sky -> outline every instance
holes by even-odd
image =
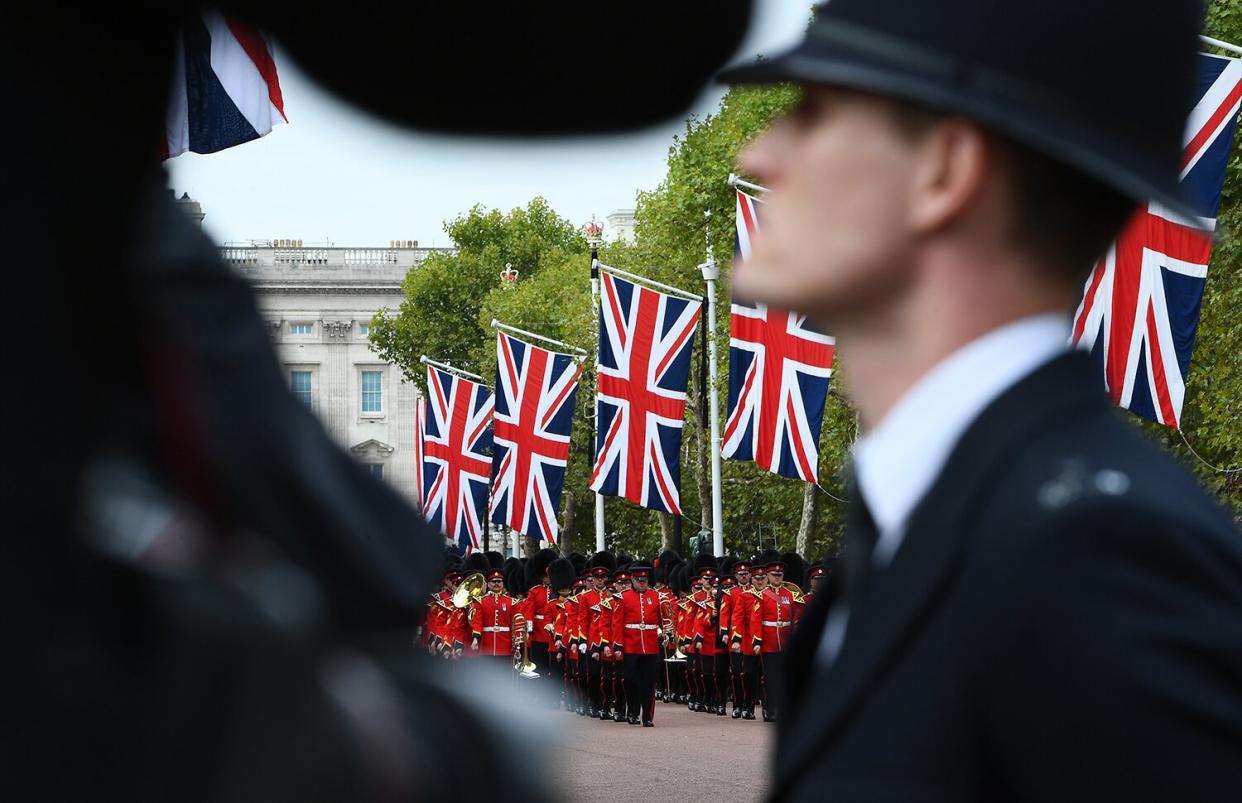
[[[684,119],[625,135],[522,142],[422,134],[394,127],[342,103],[318,87],[276,47],[275,55],[289,124],[277,126],[268,136],[215,154],[184,154],[169,160],[169,183],[179,197],[184,191],[203,205],[205,231],[219,243],[285,238],[344,246],[382,246],[394,239],[416,239],[423,245],[450,245],[442,224],[477,204],[506,211],[542,195],[558,213],[579,225],[596,216],[601,222],[613,209],[634,207],[636,191],[654,188],[663,177],[668,150],[674,135],[684,130]],[[736,59],[775,53],[798,40],[809,18],[810,1],[755,0],[755,19]],[[724,90],[709,85],[686,115],[713,113]]]

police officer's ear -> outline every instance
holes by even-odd
[[[751,0],[719,0],[707,8],[701,3],[617,4],[604,6],[519,2],[483,4],[459,2],[333,3],[324,0],[224,0],[223,10],[263,27],[316,80],[345,99],[394,122],[413,127],[459,133],[559,134],[630,129],[669,119],[683,112],[739,45],[750,19]]]

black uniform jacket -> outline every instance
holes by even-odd
[[[1184,470],[1144,440],[1106,401],[1087,355],[1077,352],[1054,359],[996,399],[965,432],[930,491],[911,515],[903,543],[886,569],[876,571],[850,612],[847,634],[835,661],[827,666],[815,654],[833,598],[840,599],[840,579],[807,610],[789,654],[772,796],[781,800],[882,801],[1163,801],[1237,800],[1242,791],[1242,541],[1233,523]]]

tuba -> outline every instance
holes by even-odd
[[[511,621],[511,632],[514,649],[514,670],[520,678],[529,679],[539,678],[539,674],[535,670],[535,664],[529,660],[528,651],[528,644],[527,621],[523,614],[515,613]]]
[[[452,597],[452,605],[457,609],[465,608],[474,602],[478,601],[482,598],[486,584],[486,581],[482,573],[476,572],[465,577],[459,584]]]

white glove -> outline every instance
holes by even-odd
[[[581,644],[579,644],[579,651],[581,654],[585,654],[587,650],[587,647],[585,643]]]

